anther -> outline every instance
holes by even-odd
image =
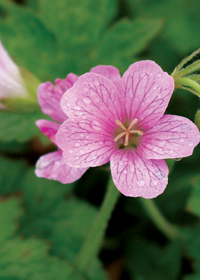
[[[133,120],[128,127],[127,129],[124,125],[123,125],[121,121],[117,120],[115,121],[123,130],[123,132],[118,135],[118,136],[114,138],[114,141],[117,142],[121,137],[125,136],[124,146],[128,146],[130,132],[132,134],[136,133],[141,136],[142,134],[143,136],[143,132],[139,130],[134,130],[134,129],[132,130],[133,125],[137,123],[138,119],[134,118],[136,119],[133,119]]]

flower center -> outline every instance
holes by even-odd
[[[136,133],[141,136],[142,134],[143,136],[143,132],[141,130],[133,129],[132,129],[135,124],[137,123],[138,119],[135,118],[130,124],[127,128],[123,125],[121,121],[117,120],[114,121],[124,130],[114,138],[114,141],[117,142],[120,138],[124,137],[125,138],[124,142],[124,146],[128,146],[129,142],[130,135],[134,135]]]

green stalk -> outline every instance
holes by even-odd
[[[99,252],[104,234],[110,217],[116,203],[119,197],[120,193],[115,186],[113,182],[111,177],[110,177],[105,197],[102,205],[100,209],[97,217],[92,228],[87,237],[79,253],[77,260],[75,264],[79,271],[83,273],[88,274],[90,270],[92,264],[94,260],[97,256]]]
[[[200,52],[200,49],[199,49],[195,51],[191,54],[191,55],[182,60],[182,61],[174,70],[171,75],[173,76],[176,75],[176,74],[184,65],[185,64],[189,61],[196,55]]]
[[[180,77],[184,77],[182,76],[189,74],[187,73],[192,73],[196,71],[200,70],[200,62],[199,60],[193,63],[189,66],[181,70],[175,75],[174,74],[174,78],[175,80]]]
[[[177,89],[178,88],[183,88],[184,85],[189,87],[188,88],[187,90],[190,90],[190,88],[196,90],[192,92],[194,93],[198,96],[200,96],[200,85],[196,82],[188,78],[178,78],[175,83]]]
[[[168,222],[164,216],[162,214],[154,202],[154,200],[152,199],[148,199],[140,198],[140,200],[147,213],[150,217],[159,230],[169,239],[172,240],[178,239],[180,237],[180,233],[177,227],[174,225]]]

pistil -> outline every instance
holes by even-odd
[[[134,134],[136,133],[141,136],[142,134],[143,136],[143,132],[139,130],[135,130],[131,128],[137,123],[138,119],[136,118],[134,119],[133,120],[128,127],[127,129],[124,125],[123,125],[121,121],[117,120],[115,121],[123,130],[123,132],[119,134],[119,135],[114,138],[115,143],[116,142],[121,138],[124,136],[125,136],[124,146],[128,146],[129,140],[129,138],[130,134]]]

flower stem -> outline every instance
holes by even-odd
[[[92,228],[87,237],[78,255],[78,257],[76,263],[76,267],[83,273],[88,274],[90,270],[93,261],[98,254],[102,241],[106,228],[107,224],[115,205],[120,194],[120,193],[115,186],[113,182],[111,177],[110,177],[107,188],[106,194],[102,205],[100,209],[97,217]]]
[[[148,199],[140,198],[140,200],[143,206],[146,210],[148,214],[151,218],[154,223],[163,233],[166,237],[172,240],[174,240],[180,237],[180,233],[177,227],[174,225],[168,222],[164,216],[162,214],[154,202],[154,200],[152,199]]]

